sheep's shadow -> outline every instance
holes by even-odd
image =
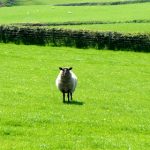
[[[73,105],[81,105],[79,106],[84,105],[84,103],[80,101],[74,100],[73,100],[69,102],[67,101],[65,101],[64,104]]]

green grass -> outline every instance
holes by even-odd
[[[28,22],[57,22],[78,21],[113,21],[117,22],[118,21],[139,20],[149,20],[150,4],[150,3],[147,3],[143,4],[135,4],[129,5],[109,6],[94,6],[74,7],[61,7],[57,7],[41,5],[29,6],[11,7],[4,7],[0,9],[0,23],[3,24],[15,23]]]
[[[49,28],[62,28],[66,29],[79,30],[83,30],[98,31],[111,31],[124,32],[128,32],[132,33],[132,32],[136,33],[134,32],[139,33],[137,32],[144,33],[142,32],[146,33],[150,33],[150,23],[119,23],[121,24],[115,23],[117,24],[100,24],[84,25],[75,25],[59,26],[52,26]]]
[[[111,6],[83,6],[77,7],[71,6],[65,7],[45,5],[38,5],[7,7],[2,7],[0,10],[0,24],[21,23],[48,23],[57,22],[55,23],[62,22],[60,23],[74,21],[79,22],[90,21],[90,22],[94,21],[115,22],[122,22],[136,20],[148,20],[150,19],[149,15],[150,11],[150,3],[142,3],[144,4],[139,4]],[[82,29],[100,31],[109,31],[130,32],[149,32],[150,30],[150,24],[148,23],[135,23],[125,24],[121,23],[123,24],[110,24],[96,25],[64,26],[64,28],[75,29]],[[36,1],[30,1],[34,3]],[[61,1],[55,1],[57,3]]]
[[[118,150],[148,150],[150,146],[150,89],[150,64],[149,66],[150,55],[145,53],[128,52],[100,50],[82,50],[73,48],[55,47],[48,47],[28,46],[8,44],[0,44],[0,67],[1,69],[0,76],[0,144],[2,150],[34,150],[57,149],[64,149],[95,150],[93,149]],[[62,96],[55,86],[55,80],[59,71],[58,66],[72,66],[74,71],[78,77],[78,85],[74,96],[74,100],[80,103],[68,104],[62,104]],[[83,105],[77,105],[83,102]]]

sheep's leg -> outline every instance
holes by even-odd
[[[68,103],[69,101],[69,91],[67,94],[68,98]]]
[[[63,102],[65,102],[65,92],[63,92]]]
[[[71,99],[72,101],[72,92],[70,92]]]

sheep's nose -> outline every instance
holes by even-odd
[[[68,70],[64,70],[64,75],[67,75],[69,73]]]
[[[63,72],[64,76],[66,74],[66,70],[64,70]]]
[[[68,72],[66,71],[64,72],[65,76]]]

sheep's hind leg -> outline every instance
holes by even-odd
[[[70,92],[71,99],[72,101],[72,92]]]
[[[65,92],[63,92],[63,102],[65,102]]]
[[[67,93],[68,98],[68,102],[71,102],[69,100],[70,92]]]

